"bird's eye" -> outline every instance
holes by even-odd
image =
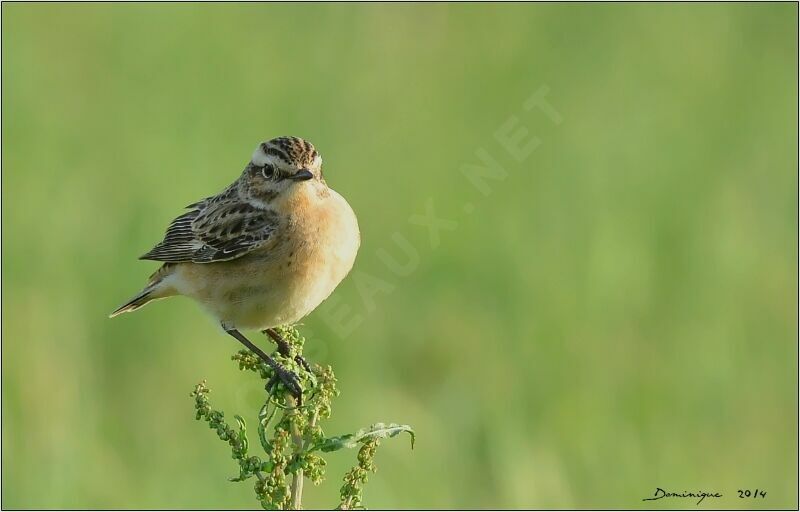
[[[274,175],[275,171],[275,167],[269,164],[267,164],[262,167],[261,172],[265,179],[272,179]]]

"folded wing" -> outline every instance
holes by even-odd
[[[176,218],[170,225],[163,240],[140,259],[168,262],[185,262],[206,263],[231,260],[239,257],[268,243],[278,226],[278,218],[275,212],[239,202],[205,200],[189,206],[192,210]]]

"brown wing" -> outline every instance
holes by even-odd
[[[246,203],[231,201],[214,202],[212,198],[190,205],[194,209],[176,218],[167,229],[164,239],[140,259],[168,262],[186,262],[205,263],[232,260],[264,245],[278,228],[278,216],[271,210],[258,208]]]

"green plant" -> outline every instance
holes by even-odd
[[[296,360],[296,356],[301,356],[304,340],[294,327],[278,329],[290,346],[290,355],[284,356],[277,351],[271,355],[285,367],[294,371],[300,377],[306,396],[302,407],[296,407],[295,400],[280,382],[272,386],[274,371],[250,350],[241,350],[232,357],[242,370],[248,370],[258,374],[271,390],[258,414],[257,432],[264,456],[251,455],[246,423],[242,416],[236,415],[237,429],[226,423],[223,412],[212,409],[208,397],[210,391],[205,381],[197,384],[191,395],[195,399],[196,418],[207,422],[210,428],[216,431],[218,437],[230,445],[232,457],[239,464],[239,474],[229,480],[239,482],[254,478],[254,491],[263,509],[302,509],[303,481],[307,478],[317,486],[324,480],[326,461],[321,454],[347,448],[359,448],[356,465],[346,474],[340,491],[341,501],[337,508],[343,510],[363,509],[362,489],[369,473],[376,470],[373,460],[381,439],[407,432],[410,436],[413,449],[415,433],[408,425],[377,423],[354,433],[327,438],[319,422],[332,416],[331,402],[339,393],[336,387],[336,379],[330,366],[323,368],[316,364],[309,373]]]

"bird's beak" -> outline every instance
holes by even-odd
[[[289,178],[294,181],[306,181],[315,178],[313,174],[310,170],[306,169],[302,169]]]

